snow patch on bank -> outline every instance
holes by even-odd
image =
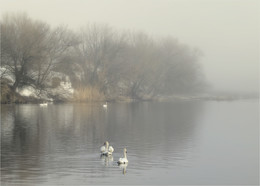
[[[10,71],[5,66],[1,66],[3,67],[0,67],[0,75],[1,79],[4,78],[10,81],[9,82],[8,84],[10,85],[14,83],[15,79],[15,78],[11,72],[10,74]]]
[[[29,87],[25,87],[17,90],[18,93],[23,96],[30,97],[28,96],[32,97],[39,98],[37,95],[39,94],[39,90],[38,92],[35,88],[31,87],[27,86]]]

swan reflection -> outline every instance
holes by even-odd
[[[100,158],[102,162],[102,164],[106,166],[114,164],[113,163],[113,156],[111,155],[106,156],[108,155],[101,155]]]
[[[124,164],[119,164],[120,169],[122,169],[122,172],[125,176],[126,172],[126,168],[128,165],[128,163]]]

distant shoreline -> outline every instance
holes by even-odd
[[[130,102],[128,103],[137,102],[164,102],[169,101],[167,102],[182,101],[230,101],[249,100],[259,100],[259,96],[209,96],[211,95],[203,96],[178,96],[174,95],[172,96],[158,97],[147,99],[132,99],[128,98],[122,99],[123,98],[119,99],[113,98],[115,99],[105,99],[109,102]],[[43,102],[52,103],[101,103],[105,101],[106,100],[92,101],[73,101],[67,100],[63,101],[57,100],[52,101],[36,100],[29,97],[23,97],[23,99],[19,101],[11,102],[1,102],[1,104],[39,104]]]
[[[37,104],[46,102],[61,103],[92,103],[113,102],[137,102],[154,101],[158,102],[183,101],[195,101],[193,100],[202,101],[233,101],[240,100],[259,99],[259,92],[251,93],[236,93],[214,92],[208,92],[193,94],[177,94],[165,96],[166,95],[149,96],[151,95],[139,95],[136,99],[129,96],[106,95],[100,94],[100,92],[95,89],[84,89],[79,91],[70,91],[66,89],[60,89],[62,90],[52,88],[48,91],[42,92],[42,94],[36,94],[38,90],[26,88],[28,89],[24,89],[30,94],[24,94],[20,91],[13,91],[10,85],[4,82],[1,82],[1,104]],[[56,94],[51,94],[53,92]]]

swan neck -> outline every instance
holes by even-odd
[[[127,158],[126,152],[124,152],[124,158]]]

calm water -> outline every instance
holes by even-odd
[[[185,184],[200,185],[205,184],[209,185],[214,184],[255,185],[259,184],[259,162],[258,158],[259,152],[259,106],[258,101],[237,101],[233,102],[187,102],[155,103],[151,102],[139,103],[109,103],[108,108],[104,109],[100,104],[55,104],[44,107],[37,105],[2,105],[1,114],[1,185],[8,185],[17,183],[27,185],[49,185],[122,184]],[[112,158],[101,158],[99,152],[100,147],[107,139],[115,149]],[[123,154],[123,147],[127,147],[129,166],[121,167],[117,166],[116,162]]]

